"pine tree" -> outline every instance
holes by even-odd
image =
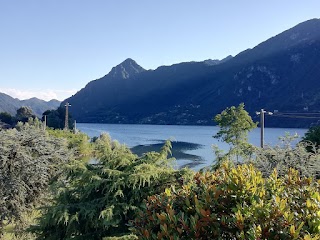
[[[167,142],[159,153],[155,152],[146,153],[142,158],[135,155],[125,146],[111,140],[108,135],[101,135],[94,143],[94,161],[87,162],[81,161],[74,161],[67,166],[67,176],[63,181],[59,181],[56,186],[57,193],[52,206],[46,208],[38,226],[32,229],[39,234],[39,239],[101,239],[104,237],[117,236],[129,233],[128,224],[128,220],[133,219],[137,209],[139,209],[143,201],[147,196],[161,192],[167,187],[179,182],[176,180],[181,180],[185,174],[186,170],[177,171],[173,169],[169,159],[167,158],[171,151],[171,143]]]

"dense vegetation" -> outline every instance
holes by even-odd
[[[105,134],[90,140],[87,135],[64,130],[44,129],[43,123],[30,118],[28,123],[18,123],[15,129],[1,130],[0,139],[0,239],[170,239],[320,239],[320,184],[319,179],[320,155],[315,143],[303,141],[294,147],[291,144],[291,136],[283,137],[281,145],[275,147],[257,148],[247,143],[247,132],[256,126],[242,104],[237,107],[230,107],[214,118],[221,128],[216,137],[230,144],[230,152],[222,153],[216,148],[219,160],[215,166],[196,172],[186,169],[175,170],[172,166],[171,151],[171,143],[167,141],[159,152],[148,152],[139,157],[131,152],[127,147],[112,140]]]
[[[26,122],[30,119],[28,118],[35,118],[35,116],[30,108],[24,106],[18,109],[15,116],[13,116],[6,112],[0,112],[0,123],[4,124],[6,124],[6,128],[10,128],[15,126],[18,122]],[[0,130],[1,128],[1,124],[0,125]]]
[[[48,127],[56,129],[63,129],[65,126],[65,117],[66,111],[64,107],[61,106],[54,110],[49,110],[45,111],[42,115],[43,122],[46,115],[47,125]],[[71,115],[69,113],[68,123],[69,129],[72,129],[73,127],[73,119]]]
[[[39,234],[38,239],[83,239],[87,238],[94,239],[100,239],[105,236],[115,236],[129,233],[128,226],[128,221],[133,219],[137,209],[139,209],[143,199],[151,194],[160,193],[167,187],[176,184],[183,179],[185,175],[184,170],[174,170],[171,166],[167,157],[170,150],[170,144],[168,141],[160,153],[150,152],[139,158],[135,155],[126,147],[110,139],[108,135],[103,135],[93,143],[93,153],[94,161],[89,162],[85,161],[73,161],[68,164],[66,168],[67,177],[56,183],[58,191],[53,200],[53,205],[45,209],[39,226],[35,229]]]
[[[67,150],[65,141],[53,137],[43,130],[42,123],[36,120],[32,120],[25,124],[21,123],[14,129],[4,130],[0,131],[0,223],[0,235],[4,226],[14,222],[19,222],[18,228],[24,225],[24,215],[29,213],[45,199],[48,197],[48,186],[53,179],[61,173],[61,168],[68,160],[70,156]]]
[[[264,239],[320,239],[320,183],[314,181],[310,178],[301,178],[296,170],[291,170],[283,177],[278,177],[276,169],[268,178],[262,178],[262,173],[258,171],[251,165],[240,165],[236,167],[224,162],[219,169],[213,172],[195,173],[192,183],[184,185],[182,189],[177,190],[173,188],[167,189],[164,193],[148,197],[144,207],[132,224],[133,228],[139,239]]]

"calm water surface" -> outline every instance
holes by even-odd
[[[142,125],[120,124],[102,124],[80,123],[77,126],[79,130],[87,134],[91,137],[98,136],[102,133],[108,133],[112,139],[116,140],[123,144],[126,144],[129,148],[139,145],[150,145],[160,143],[168,139],[175,141],[199,144],[200,146],[196,149],[184,151],[187,153],[199,156],[203,160],[192,166],[193,169],[197,170],[214,162],[214,155],[212,149],[212,145],[215,144],[221,149],[228,150],[228,145],[212,137],[220,129],[215,126],[191,126],[169,125]],[[283,136],[287,133],[293,134],[297,133],[301,138],[308,129],[278,128],[265,128],[265,144],[276,145],[279,141],[279,137]],[[260,146],[260,129],[258,128],[249,133],[249,142],[257,146]],[[177,159],[177,163],[178,167],[191,163],[192,160],[186,159]]]

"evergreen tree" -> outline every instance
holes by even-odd
[[[68,154],[66,150],[64,141],[50,136],[41,128],[41,124],[38,120],[34,120],[29,123],[23,124],[21,123],[17,125],[17,129],[3,130],[0,133],[0,224],[0,233],[3,226],[13,221],[17,222],[21,221],[23,214],[30,210],[41,201],[42,197],[46,195],[48,186],[53,177],[57,176],[61,169],[60,164],[68,160]]]
[[[101,239],[104,237],[117,236],[129,233],[128,225],[128,221],[133,219],[137,209],[139,209],[143,201],[147,196],[161,192],[167,187],[176,183],[183,178],[186,170],[177,171],[172,168],[170,161],[167,157],[171,150],[171,145],[168,141],[159,153],[155,152],[146,153],[143,157],[138,157],[131,152],[127,147],[111,140],[108,135],[102,135],[94,143],[94,156],[95,160],[90,162],[79,161],[75,161],[68,165],[66,179],[57,183],[56,187],[57,193],[52,206],[46,208],[38,226],[32,229],[39,234],[39,239]]]
[[[66,111],[64,107],[61,106],[55,110],[49,110],[45,111],[42,115],[42,121],[44,121],[44,116],[47,116],[47,126],[52,128],[55,129],[64,129],[65,125],[65,117]],[[69,129],[72,129],[73,125],[73,121],[72,116],[69,112],[68,125],[69,123]]]

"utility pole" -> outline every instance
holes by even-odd
[[[274,113],[270,112],[267,112],[263,109],[261,109],[260,112],[256,112],[257,115],[260,115],[260,128],[261,132],[260,137],[260,145],[262,149],[264,146],[264,114],[267,113],[268,115],[272,115]]]
[[[69,129],[68,118],[68,109],[71,105],[70,106],[69,102],[66,102],[65,107],[66,107],[65,120],[65,125],[64,130],[68,130]]]

